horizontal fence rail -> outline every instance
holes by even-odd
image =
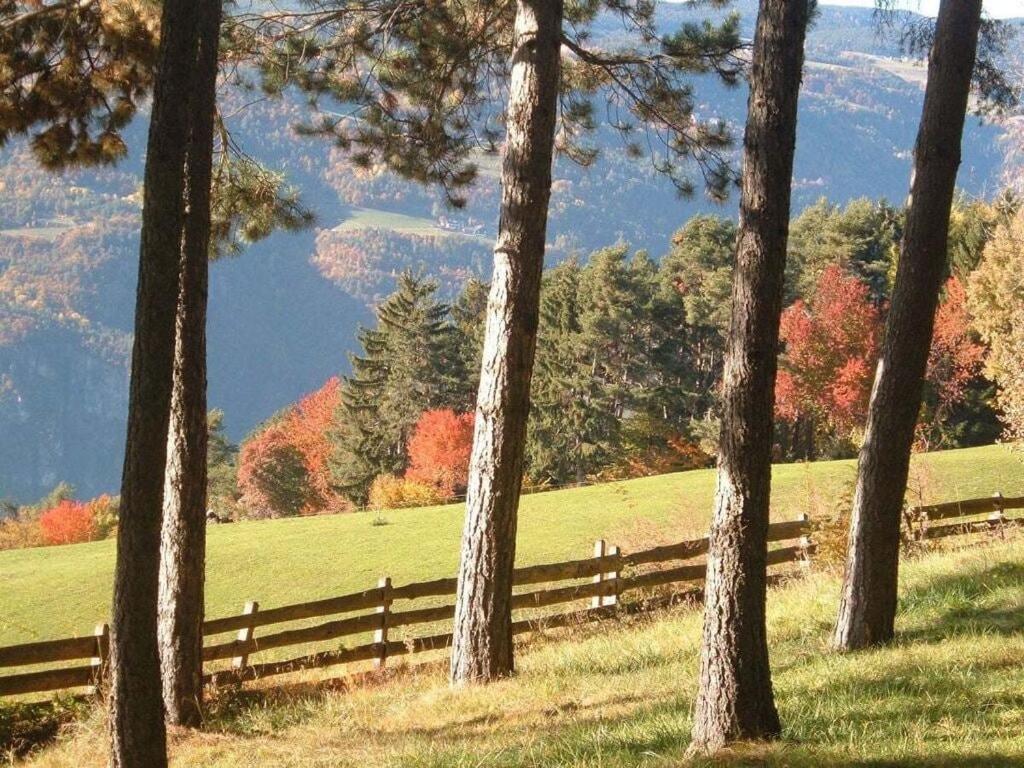
[[[233,685],[278,675],[345,664],[372,662],[375,668],[385,667],[388,659],[449,648],[457,582],[453,577],[394,586],[386,576],[373,588],[354,593],[266,609],[251,600],[239,614],[204,621],[204,681],[213,686]],[[592,557],[520,567],[514,570],[513,634],[599,621],[615,615],[625,595],[660,588],[673,588],[664,603],[683,593],[698,593],[706,571],[707,537],[625,553],[603,541],[596,542]],[[109,660],[109,628],[102,623],[89,635],[0,647],[0,669],[30,668],[0,676],[0,697],[67,690],[97,692],[105,682]],[[1024,516],[1007,516],[1006,511],[1024,509],[1024,497],[1009,498],[998,495],[908,508],[904,514],[911,536],[919,541],[983,532],[1002,534],[1008,527],[1024,525]],[[815,549],[810,521],[804,516],[797,520],[773,523],[769,528],[769,566],[790,563],[808,564]],[[250,657],[289,647],[306,650],[292,658],[251,661]],[[396,638],[398,631],[417,627],[425,634]],[[542,613],[543,608],[576,604],[559,613]],[[355,638],[350,648],[336,641]],[[307,650],[334,641],[335,647]],[[626,608],[644,607],[636,599]]]
[[[1008,516],[1007,511],[1024,510],[1024,497],[1004,497],[1000,492],[988,497],[961,500],[931,505],[922,505],[909,508],[905,517],[909,534],[912,539],[920,541],[987,532],[1002,534],[1009,528],[1024,525],[1024,515]],[[939,525],[934,525],[934,521],[946,521]]]
[[[240,614],[204,621],[204,682],[219,687],[305,670],[369,661],[376,669],[386,665],[387,659],[449,648],[457,582],[453,577],[393,586],[389,578],[382,578],[375,589],[295,604],[263,608],[255,601],[248,602]],[[708,539],[704,538],[627,553],[598,540],[592,557],[520,567],[514,570],[513,634],[602,620],[616,613],[621,597],[638,591],[703,582],[706,564],[692,561],[708,553]],[[87,688],[95,694],[103,684],[108,658],[108,628],[101,624],[93,635],[0,648],[0,669],[70,662],[67,666],[0,676],[0,696]],[[809,537],[811,526],[805,516],[797,521],[774,523],[769,528],[769,542],[784,544],[769,552],[769,565],[808,561],[815,548]],[[297,648],[305,651],[291,658],[249,660],[270,651]],[[577,604],[562,613],[544,613],[544,608]],[[397,632],[418,627],[423,634],[398,638]],[[351,647],[341,644],[343,639],[355,639]],[[336,647],[308,649],[331,642]]]
[[[97,689],[104,677],[109,658],[109,627],[105,624],[97,626],[94,635],[36,642],[0,648],[0,668],[32,666],[55,662],[84,661],[88,663],[51,669],[27,671],[0,677],[0,696],[9,696],[83,688]]]

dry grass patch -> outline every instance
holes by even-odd
[[[541,766],[624,768],[628,766],[728,765],[881,767],[886,766],[1024,766],[1024,539],[929,554],[908,563],[904,569],[899,642],[887,648],[838,656],[827,649],[839,587],[835,576],[821,573],[771,590],[769,618],[777,697],[786,731],[781,744],[744,746],[715,762],[684,762],[698,662],[700,611],[688,607],[545,634],[522,647],[518,676],[493,686],[454,691],[447,688],[443,662],[409,668],[344,692],[305,688],[222,697],[215,703],[207,732],[173,734],[173,765],[219,768],[250,766],[418,766],[434,768]],[[43,750],[27,765],[84,768],[106,764],[102,713],[94,713],[72,726],[55,746]]]

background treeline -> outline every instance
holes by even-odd
[[[310,121],[308,106],[300,94],[255,101],[248,90],[223,83],[218,95],[227,126],[245,150],[301,190],[304,201],[317,213],[317,230],[275,238],[211,269],[209,401],[229,413],[229,435],[237,442],[271,413],[338,372],[337,357],[352,348],[352,327],[371,318],[368,306],[394,290],[394,277],[404,268],[423,268],[449,286],[462,283],[469,272],[485,276],[495,229],[499,183],[495,158],[487,158],[466,210],[448,211],[441,193],[400,179],[379,164],[360,169],[331,143],[296,134],[293,127]],[[121,471],[135,281],[145,120],[124,129],[128,155],[116,166],[67,170],[57,180],[34,162],[27,142],[14,138],[0,149],[0,430],[9,439],[0,446],[0,494],[26,504],[64,478],[90,496],[114,487]],[[801,88],[800,133],[793,185],[794,212],[823,195],[843,202],[864,195],[900,200],[905,194],[922,95],[921,71],[902,61],[899,43],[876,33],[871,9],[822,6],[807,41],[808,62]],[[650,163],[631,160],[616,132],[601,128],[592,136],[602,161],[586,170],[563,158],[555,162],[547,250],[558,260],[573,252],[586,253],[621,239],[658,257],[671,233],[691,215],[715,209],[706,199],[681,200]],[[1023,121],[1018,119],[968,121],[959,185],[974,195],[1024,180]],[[745,118],[745,90],[696,81],[699,110],[740,126]],[[683,3],[657,3],[658,29],[668,30],[712,12]],[[741,37],[751,38],[757,3],[740,0]],[[602,22],[594,30],[595,44],[614,35],[614,25]],[[1014,66],[1020,70],[1021,52],[1012,50]],[[99,256],[84,258],[78,242]],[[834,136],[843,136],[842,151],[836,151]]]
[[[712,465],[718,428],[718,390],[727,331],[735,225],[724,217],[697,215],[675,234],[667,252],[658,261],[621,243],[556,265],[545,272],[525,471],[527,484],[534,487],[643,475]],[[326,511],[368,504],[379,507],[440,501],[462,493],[469,450],[487,286],[470,279],[451,303],[432,279],[403,272],[396,291],[376,307],[376,325],[359,332],[360,353],[350,357],[352,375],[336,379],[254,431],[241,445],[236,493],[218,502],[244,516]],[[777,401],[776,456],[781,460],[855,456],[865,415],[902,232],[903,212],[887,203],[861,199],[841,208],[822,199],[793,220]],[[937,321],[918,442],[922,449],[983,444],[997,439],[1003,427],[993,369],[986,365],[993,336],[983,338],[970,310],[986,300],[1003,303],[1021,290],[1003,280],[979,279],[989,268],[985,257],[1006,249],[1019,253],[1011,228],[1021,206],[1008,193],[992,203],[959,200],[953,216],[949,275]],[[304,435],[319,435],[314,448]]]
[[[546,487],[711,466],[718,430],[718,391],[728,321],[735,224],[721,217],[701,215],[681,227],[660,260],[620,243],[556,265],[545,273],[526,462],[527,486]],[[223,412],[210,413],[209,496],[216,516],[226,519],[294,515],[436,503],[458,497],[465,489],[488,286],[470,278],[449,302],[452,289],[428,277],[407,272],[398,275],[396,291],[376,305],[374,326],[361,329],[349,376],[331,378],[323,387],[274,415],[236,446],[225,437]],[[849,458],[859,445],[902,231],[902,211],[887,203],[861,199],[841,208],[822,199],[793,220],[777,398],[776,459]],[[1012,194],[991,202],[959,200],[953,211],[949,278],[937,318],[918,442],[921,449],[977,445],[1020,433],[1023,344],[1014,314],[1024,303],[1024,214]],[[36,505],[6,508],[8,520],[0,525],[0,548],[63,543],[109,536],[116,522],[116,498],[74,503],[72,490],[63,484]]]

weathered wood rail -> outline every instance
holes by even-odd
[[[906,511],[905,520],[911,538],[920,541],[985,532],[1004,533],[1009,528],[1024,525],[1024,516],[1007,516],[1007,511],[1024,509],[1024,497],[1006,497],[997,492],[993,496],[911,507]],[[935,526],[934,521],[947,521]]]
[[[385,576],[376,587],[359,592],[307,602],[261,609],[256,601],[247,602],[240,614],[205,621],[204,680],[212,686],[225,686],[310,669],[366,662],[382,668],[389,658],[448,648],[452,635],[445,623],[452,620],[455,605],[443,599],[455,596],[456,579],[450,577],[396,586]],[[697,592],[704,576],[708,539],[703,538],[626,553],[599,540],[590,558],[520,567],[515,570],[514,634],[601,620],[616,614],[625,595],[655,588],[690,586],[688,591]],[[101,623],[92,634],[0,648],[0,669],[30,668],[0,676],[0,697],[70,690],[95,692],[103,687],[109,658],[109,629]],[[1007,510],[1024,510],[1024,497],[1007,498],[997,495],[908,508],[904,518],[913,539],[926,540],[984,532],[1002,535],[1010,527],[1024,525],[1024,516],[1007,516]],[[805,518],[771,524],[769,566],[795,562],[808,563],[814,551],[810,522]],[[268,659],[251,662],[249,657],[293,647],[311,650],[288,659]],[[397,631],[412,627],[424,628],[428,633],[396,638]],[[344,638],[355,638],[355,645],[315,648]],[[545,607],[577,604],[560,613],[543,613]]]
[[[240,614],[213,618],[204,624],[206,681],[216,687],[300,671],[363,662],[385,667],[388,658],[447,648],[453,639],[449,628],[456,607],[443,599],[455,597],[456,579],[443,579],[395,586],[385,577],[372,589],[325,599],[267,608],[252,600]],[[698,559],[709,552],[706,538],[626,553],[597,541],[593,557],[515,568],[514,634],[597,621],[614,614],[626,594],[661,587],[688,587],[697,593],[707,565]],[[0,697],[67,690],[94,692],[102,687],[109,661],[110,630],[99,624],[94,634],[0,647],[0,671],[16,670],[0,676]],[[907,508],[904,517],[912,539],[922,541],[987,532],[1002,536],[1009,527],[1024,525],[1024,516],[1007,516],[1009,510],[1024,510],[1024,499],[995,496]],[[814,551],[808,519],[772,523],[768,563],[808,562]],[[290,658],[250,661],[250,656],[290,647],[310,650]],[[417,627],[429,633],[395,639],[396,631]],[[355,638],[356,645],[317,648],[344,638]],[[575,603],[569,611],[545,613],[543,608]],[[233,640],[222,637],[235,632]]]
[[[382,668],[389,658],[448,648],[452,632],[439,630],[454,617],[454,605],[443,599],[455,596],[456,580],[451,577],[396,586],[383,577],[375,588],[355,593],[262,610],[256,601],[248,602],[240,614],[205,621],[204,678],[212,686],[234,685],[271,676],[336,665],[367,662]],[[704,576],[708,540],[704,538],[627,553],[598,540],[591,558],[521,567],[515,570],[514,634],[601,620],[616,614],[624,595],[654,588],[689,586],[688,591],[697,592]],[[94,692],[103,687],[109,658],[109,628],[103,623],[90,635],[0,647],[0,670],[24,668],[0,677],[0,697],[63,691]],[[997,495],[908,508],[904,518],[913,539],[926,540],[986,532],[1002,536],[1008,528],[1024,525],[1024,516],[1007,516],[1007,510],[1024,510],[1024,497],[1008,498]],[[797,562],[808,563],[814,551],[809,520],[773,523],[769,530],[769,565]],[[285,660],[267,659],[252,663],[249,657],[293,647],[312,650]],[[417,626],[428,633],[396,638],[396,631]],[[315,648],[344,638],[355,638],[355,645]],[[553,614],[541,612],[545,607],[575,604],[570,610]]]
[[[240,614],[205,621],[204,680],[217,687],[310,669],[367,661],[380,668],[391,658],[447,648],[451,641],[450,623],[454,614],[455,577],[395,586],[384,577],[374,589],[296,604],[264,608],[252,600]],[[513,598],[514,634],[600,620],[615,614],[624,595],[644,590],[695,584],[703,580],[706,564],[695,561],[707,553],[708,540],[704,538],[627,553],[598,540],[592,557],[516,568],[514,576],[516,591]],[[108,660],[108,627],[100,624],[95,634],[0,648],[0,669],[23,667],[33,668],[0,677],[0,697],[67,690],[95,692],[103,686]],[[808,561],[814,550],[807,518],[771,524],[769,565]],[[250,661],[250,657],[295,647],[306,651],[291,658]],[[570,604],[570,610],[552,614],[542,609]],[[398,638],[399,631],[418,627],[422,633]],[[348,637],[356,643],[348,647],[337,642]],[[59,667],[37,669],[63,662]]]

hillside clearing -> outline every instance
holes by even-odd
[[[453,575],[456,568],[463,513],[461,504],[438,507],[241,523],[209,528],[207,614],[213,617],[237,613],[246,599],[258,599],[264,608],[351,592],[374,586],[381,575],[391,575],[396,584]],[[714,470],[702,470],[526,496],[522,502],[517,551],[520,565],[590,556],[594,539],[602,537],[626,549],[705,535],[712,504],[715,478]],[[0,552],[0,646],[87,632],[108,615],[114,554],[113,540],[68,546]],[[999,445],[929,454],[917,458],[911,484],[928,502],[987,495],[999,490],[1008,495],[1024,494],[1024,478],[1018,457]],[[849,495],[854,476],[854,461],[779,465],[774,469],[773,518],[790,519],[802,512],[821,517]]]
[[[349,211],[346,219],[335,227],[335,231],[344,231],[368,229],[383,229],[406,234],[433,235],[437,236],[474,239],[487,243],[493,242],[487,238],[441,227],[436,220],[379,209],[354,206]]]
[[[672,766],[681,764],[688,738],[698,662],[700,612],[691,607],[649,617],[611,622],[535,640],[523,649],[518,677],[483,689],[451,692],[438,665],[399,673],[388,681],[342,693],[310,691],[243,695],[218,701],[207,733],[175,735],[171,752],[174,765],[237,768],[244,766],[415,766],[443,768],[478,766]],[[818,573],[769,593],[769,629],[778,702],[786,731],[778,745],[747,747],[715,761],[714,765],[817,766],[1024,766],[1024,707],[1020,694],[1024,681],[1024,538],[1005,543],[930,554],[909,562],[904,570],[898,642],[891,647],[848,655],[829,654],[827,644],[839,589],[836,577]],[[28,764],[43,767],[103,765],[106,759],[103,717],[98,710]]]

